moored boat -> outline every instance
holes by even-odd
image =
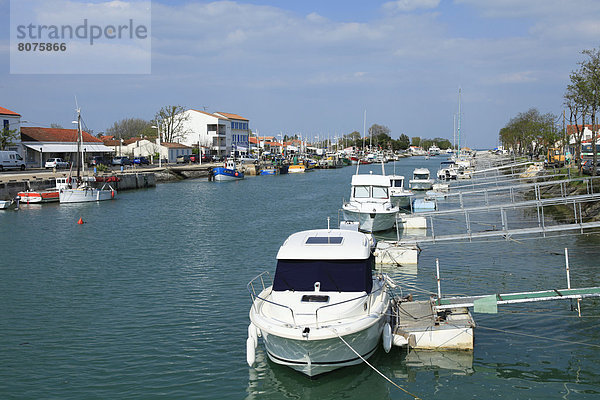
[[[304,173],[306,169],[304,165],[303,164],[300,164],[296,165],[290,165],[288,169],[288,173],[290,174],[295,173]]]
[[[344,218],[349,221],[359,222],[359,229],[366,232],[370,232],[385,231],[391,229],[394,225],[399,208],[391,202],[389,193],[390,185],[390,181],[389,177],[384,175],[364,174],[356,174],[352,176],[350,201],[344,203],[342,207]]]
[[[212,173],[214,181],[224,181],[237,180],[244,179],[244,174],[240,171],[237,170],[235,160],[233,159],[228,159],[224,167],[216,167],[212,169]]]
[[[20,198],[22,203],[28,204],[33,203],[38,203],[59,202],[59,188],[53,188],[51,189],[22,191],[17,194]]]
[[[391,202],[395,205],[401,208],[410,208],[411,200],[414,194],[411,190],[406,190],[404,187],[404,182],[405,178],[401,175],[389,175],[390,183],[390,190],[389,188]]]
[[[269,358],[275,363],[288,366],[311,377],[343,367],[358,364],[373,355],[383,335],[385,350],[391,348],[391,338],[388,313],[390,305],[390,296],[385,276],[374,272],[374,258],[369,235],[350,230],[328,229],[302,231],[291,235],[279,249],[275,274],[271,286],[265,288],[266,272],[258,276],[247,285],[253,300],[249,315],[251,323],[248,328],[247,359],[249,365],[254,365],[258,336],[262,337]]]
[[[409,185],[412,190],[431,190],[433,185],[433,181],[430,177],[430,173],[429,169],[425,168],[415,168],[413,172],[413,178],[409,181]]]

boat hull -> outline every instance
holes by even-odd
[[[421,180],[410,180],[409,183],[411,189],[414,190],[431,190],[433,186],[433,182],[430,180],[423,181]]]
[[[61,189],[59,193],[59,199],[60,203],[74,203],[89,202],[111,200],[116,197],[116,190],[99,189],[95,188],[85,187],[87,188],[65,189]]]
[[[357,222],[359,223],[359,230],[366,232],[375,232],[388,230],[394,227],[397,211],[398,210],[390,211],[381,211],[372,213],[350,210],[344,207],[343,212],[345,220]]]
[[[400,208],[410,208],[410,204],[411,200],[414,195],[412,194],[400,194],[396,195],[392,194],[390,196],[390,201],[396,206]]]
[[[35,191],[19,192],[18,195],[23,203],[40,203],[55,202],[59,201],[59,190],[49,190],[47,191]]]
[[[306,169],[304,166],[292,165],[293,166],[289,166],[288,171],[289,174],[294,173],[304,173]]]
[[[234,171],[234,170],[222,167],[218,167],[213,169],[214,179],[216,181],[222,181],[239,180],[244,178],[244,174],[238,171]]]
[[[313,340],[307,339],[299,340],[286,338],[270,334],[265,331],[261,332],[268,356],[272,362],[290,367],[311,377],[332,371],[336,369],[362,363],[362,359],[355,354],[332,330],[332,337],[325,339]],[[376,350],[380,340],[385,322],[383,315],[376,323],[361,331],[344,336],[340,335],[345,341],[365,359],[369,358]]]

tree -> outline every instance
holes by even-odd
[[[126,118],[114,123],[112,127],[111,127],[106,130],[106,135],[110,135],[122,139],[129,139],[135,137],[145,136],[149,136],[153,135],[151,126],[150,122],[142,119],[136,118]]]
[[[580,73],[583,79],[583,85],[582,85],[584,101],[589,105],[589,111],[591,115],[592,129],[593,166],[597,166],[597,154],[596,147],[597,139],[596,114],[600,105],[600,50],[595,49],[591,50],[585,50],[581,52],[589,58],[579,64],[581,65]],[[592,168],[592,174],[596,176],[596,168]]]
[[[584,94],[585,92],[585,84],[583,76],[577,71],[570,73],[571,84],[568,85],[564,97],[565,101],[564,103],[570,111],[569,122],[571,125],[575,125],[576,130],[573,132],[575,140],[575,158],[580,176],[582,174],[581,155],[581,147],[585,126],[585,120],[589,110],[589,105]],[[578,121],[581,120],[581,127],[579,126]]]
[[[51,123],[50,126],[50,128],[59,129],[64,129],[63,126],[57,123]]]
[[[371,138],[370,140],[370,144],[376,147],[380,145],[383,146],[387,146],[391,140],[391,138],[389,135],[392,131],[387,127],[382,125],[374,124],[369,128],[369,134]]]
[[[185,125],[185,123],[188,119],[188,115],[185,113],[186,109],[182,106],[169,105],[161,108],[155,115],[154,121],[159,124],[163,142],[178,142],[186,137],[187,132]]]
[[[405,134],[401,134],[399,138],[396,142],[398,149],[405,150],[410,146],[410,141],[409,137]]]
[[[412,137],[411,140],[411,145],[417,147],[419,147],[421,143],[421,138],[419,137]]]
[[[4,128],[0,133],[0,150],[6,150],[7,147],[16,144],[12,141],[16,139],[17,139],[18,136],[17,129],[9,130],[8,128]]]

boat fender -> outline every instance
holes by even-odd
[[[251,322],[248,326],[248,338],[252,338],[254,342],[254,347],[256,348],[258,344],[258,334],[256,326],[252,323]]]
[[[383,347],[386,353],[389,353],[390,350],[392,345],[392,336],[391,327],[389,323],[386,323],[384,326],[382,335],[383,337]]]
[[[248,337],[247,340],[246,344],[247,360],[248,365],[251,367],[254,365],[255,361],[255,351],[254,340],[250,337]]]
[[[238,172],[236,172],[233,174],[237,177],[238,176]]]
[[[114,200],[115,194],[114,190],[113,189],[111,192],[111,198],[113,198]]]

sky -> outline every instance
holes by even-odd
[[[512,117],[533,107],[544,113],[562,114],[563,95],[571,72],[577,69],[584,49],[600,48],[600,3],[596,0],[429,0],[368,1],[314,0],[278,1],[153,1],[151,5],[151,72],[138,74],[89,73],[53,74],[10,74],[10,0],[0,0],[0,106],[20,113],[29,126],[49,126],[53,122],[69,128],[74,117],[76,96],[86,126],[98,134],[124,118],[151,119],[163,105],[180,105],[190,109],[236,113],[250,120],[250,128],[261,135],[300,134],[307,138],[334,136],[362,130],[365,110],[367,127],[375,123],[389,127],[394,139],[403,134],[425,138],[445,137],[452,141],[461,88],[461,144],[482,149],[498,145],[498,132]]]

